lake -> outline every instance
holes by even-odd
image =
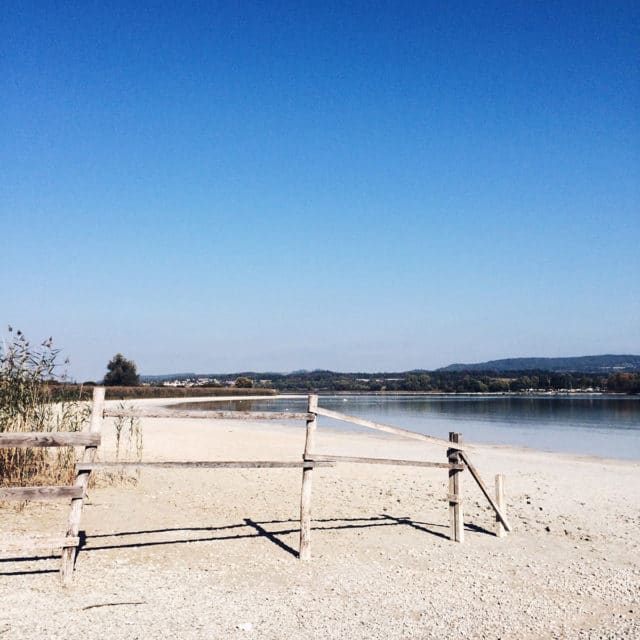
[[[548,451],[563,452],[633,460],[640,460],[640,397],[587,395],[572,396],[369,395],[342,395],[338,396],[320,396],[319,403],[321,407],[447,439],[450,431],[461,431],[466,442],[523,446]],[[306,401],[302,399],[244,400],[221,403],[194,402],[179,404],[180,408],[211,410],[233,409],[257,411],[271,410],[284,411],[306,411]],[[361,431],[371,430],[321,417],[318,426]]]

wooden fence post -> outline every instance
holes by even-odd
[[[448,475],[449,479],[448,491],[450,526],[450,539],[460,543],[464,542],[464,531],[462,497],[462,485],[461,470],[455,469],[449,469]],[[450,448],[447,452],[448,460],[449,464],[460,464],[461,460],[460,455],[457,449]],[[462,437],[461,433],[449,432],[449,441],[461,445]]]
[[[310,559],[311,555],[310,544],[311,520],[311,500],[312,478],[313,462],[309,466],[303,466],[300,512],[300,531],[299,558],[306,561]],[[317,416],[316,412],[318,401],[318,395],[309,395],[308,402],[308,410],[313,416],[306,424],[306,435],[303,462],[314,453],[315,445],[315,435],[317,424]]]
[[[77,470],[74,486],[82,488],[82,497],[72,499],[68,522],[66,537],[77,538],[79,534],[79,528],[82,511],[84,495],[86,491],[91,470]],[[91,418],[88,430],[91,433],[100,433],[102,425],[105,391],[105,387],[95,387],[93,393],[93,402]],[[61,561],[61,577],[64,585],[69,587],[72,582],[74,567],[77,551],[77,546],[63,547]],[[98,446],[85,446],[82,458],[83,463],[94,462]]]
[[[502,513],[505,513],[505,505],[504,482],[504,474],[497,474],[495,477],[496,502]],[[499,516],[496,515],[496,536],[501,538],[506,536],[506,531]]]

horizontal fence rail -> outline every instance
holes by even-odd
[[[51,432],[47,433],[37,432],[26,432],[18,433],[10,432],[0,433],[0,448],[29,447],[53,447],[76,446],[99,446],[101,438],[99,433],[77,432]]]
[[[168,410],[159,411],[155,410],[145,410],[144,408],[140,410],[130,410],[108,409],[104,411],[104,417],[134,418],[171,418],[245,420],[309,420],[311,414],[307,413],[283,412],[275,412],[269,411],[261,412],[239,411],[186,411],[178,410],[174,411]]]
[[[304,456],[304,461],[315,462],[340,462],[351,463],[374,464],[424,467],[441,468],[463,470],[465,465],[459,464],[454,464],[442,462],[390,459],[344,456],[338,455],[312,454],[308,454]]]
[[[258,395],[236,396],[207,396],[187,397],[189,396],[179,397],[153,398],[153,402],[159,401],[172,403],[166,406],[176,405],[195,402],[200,403],[204,402],[208,403],[219,402],[240,402],[248,400],[254,401],[275,400],[307,400],[309,395],[289,394],[281,394],[277,395]],[[141,401],[150,400],[148,399],[135,399]],[[113,399],[108,402],[115,402]]]
[[[191,461],[187,462],[175,461],[143,462],[115,462],[108,462],[80,463],[75,466],[78,471],[87,471],[111,468],[132,469],[139,469],[148,468],[152,469],[181,468],[199,469],[216,468],[298,468],[309,466],[307,462],[301,461]],[[311,464],[320,467],[330,467],[335,466],[329,461],[319,461]]]
[[[379,423],[369,420],[318,407],[316,411],[318,415],[324,416],[340,421],[347,422],[372,429],[386,432],[401,436],[438,444],[445,445],[449,448],[455,448],[462,451],[462,447],[455,444],[447,440],[422,434],[408,430]]]
[[[0,500],[5,501],[32,501],[36,500],[41,501],[62,498],[68,499],[83,498],[83,488],[78,486],[35,486],[33,487],[18,487],[0,488]]]

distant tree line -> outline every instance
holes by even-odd
[[[489,370],[485,371],[444,369],[433,371],[421,370],[397,373],[340,373],[327,370],[301,371],[286,374],[246,372],[230,374],[210,374],[203,387],[235,388],[239,390],[251,389],[272,390],[280,392],[366,392],[502,393],[519,392],[575,391],[598,391],[614,393],[640,394],[640,372],[611,374],[575,372],[555,372],[543,369],[514,371]],[[108,364],[104,384],[108,386],[137,387],[140,383],[135,363],[117,353]],[[162,378],[153,379],[154,386],[162,384]],[[196,374],[188,374],[190,378],[197,378]]]
[[[546,391],[583,391],[587,390],[634,394],[640,393],[640,373],[596,374],[553,372],[539,370],[508,372],[487,371],[483,372],[421,371],[398,373],[342,373],[320,370],[287,374],[243,373],[242,378],[252,379],[268,377],[271,386],[281,392],[382,392],[427,392],[466,393]],[[233,379],[239,374],[232,374],[228,379]]]

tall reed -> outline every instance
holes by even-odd
[[[38,345],[32,345],[21,332],[8,327],[8,336],[0,346],[0,432],[29,432],[80,431],[90,417],[90,403],[81,401],[82,390],[77,387],[64,387],[65,376],[57,359],[61,350],[54,348],[52,339],[48,338]],[[68,483],[73,478],[75,457],[71,447],[56,448],[22,448],[0,449],[0,486],[12,486],[35,484]],[[51,384],[54,380],[62,384],[62,392],[57,386],[55,402],[52,397]]]
[[[142,461],[143,445],[143,438],[140,419],[134,416],[127,417],[118,417],[114,419],[114,428],[116,437],[115,450],[115,460],[123,462]],[[114,484],[118,483],[137,482],[140,476],[140,471],[128,472],[121,468],[116,474],[106,474],[107,480]],[[124,411],[129,408],[125,402],[120,402],[117,407],[120,410]]]

